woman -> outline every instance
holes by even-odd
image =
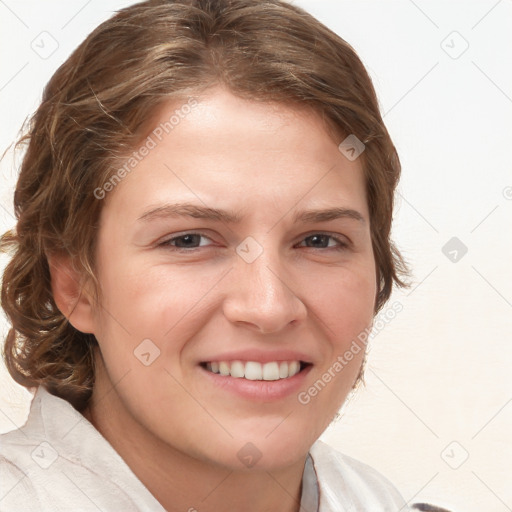
[[[390,238],[394,191],[400,174],[399,159],[379,113],[376,96],[367,72],[349,45],[301,9],[279,0],[158,0],[128,7],[98,27],[51,78],[25,141],[27,148],[15,194],[16,232],[4,234],[1,245],[14,251],[3,277],[2,305],[13,326],[6,339],[5,358],[12,377],[27,387],[37,387],[26,426],[2,436],[2,510],[76,510],[277,511],[404,510],[406,506],[396,489],[374,469],[334,451],[317,440],[362,376],[367,333],[375,315],[388,300],[394,283],[402,287],[405,267]]]

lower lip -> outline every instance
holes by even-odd
[[[225,376],[211,372],[199,365],[200,371],[214,384],[222,388],[243,398],[258,401],[276,401],[287,397],[297,392],[304,387],[305,378],[313,366],[309,365],[298,373],[291,377],[272,381],[258,380],[250,380],[243,378],[236,378],[229,376]]]

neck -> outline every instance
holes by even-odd
[[[165,509],[170,512],[217,512],[221,510],[243,510],[247,512],[299,512],[305,457],[289,467],[272,470],[234,470],[211,461],[194,458],[159,439],[138,422],[121,404],[120,399],[105,373],[97,367],[96,380],[92,397],[84,415],[109,442],[124,460],[133,472]]]

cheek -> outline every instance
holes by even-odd
[[[346,269],[335,276],[331,276],[320,281],[315,281],[322,293],[317,292],[315,304],[311,307],[322,321],[326,332],[334,348],[341,350],[370,325],[373,318],[376,290],[376,277],[373,262],[368,263],[352,269]]]
[[[204,319],[210,314],[212,294],[207,294],[215,285],[222,273],[208,269],[179,267],[174,268],[164,264],[155,265],[148,262],[143,257],[123,260],[110,257],[103,268],[100,276],[103,292],[102,305],[98,319],[98,340],[102,346],[102,351],[132,352],[144,339],[150,339],[156,344],[164,356],[166,351],[178,352],[189,338],[193,336],[201,324],[198,318]]]
[[[315,293],[309,293],[310,298],[309,309],[313,312],[310,316],[321,329],[320,337],[324,342],[319,344],[323,351],[324,356],[305,388],[301,389],[297,397],[297,407],[304,422],[304,428],[319,435],[327,428],[352,389],[359,375],[366,348],[361,339],[361,333],[367,333],[373,318],[373,314],[376,286],[373,262],[369,259],[367,263],[329,273],[329,277],[320,277],[310,282],[315,283]]]

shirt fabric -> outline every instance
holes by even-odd
[[[37,511],[50,512],[88,511],[101,512],[120,511],[125,512],[138,511],[165,512],[165,510],[136,476],[116,451],[92,424],[66,401],[50,394],[40,385],[33,398],[28,419],[23,427],[0,436],[0,512]],[[405,512],[409,510],[398,492],[384,477],[371,467],[336,451],[321,441],[317,441],[311,448],[306,460],[303,476],[301,504],[300,512]],[[199,502],[195,507],[200,511]],[[190,510],[195,510],[192,502]]]

